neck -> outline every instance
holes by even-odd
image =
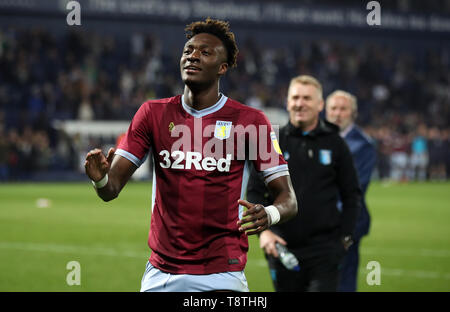
[[[220,97],[219,91],[219,87],[218,82],[216,85],[210,88],[202,90],[196,90],[191,88],[187,85],[185,85],[184,92],[184,100],[187,105],[197,110],[201,110],[212,106],[217,103]]]
[[[343,137],[344,137],[350,132],[353,127],[354,123],[350,123],[349,125],[340,131],[340,135]]]

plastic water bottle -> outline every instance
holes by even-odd
[[[279,258],[282,263],[287,269],[295,271],[300,271],[299,261],[298,260],[295,256],[295,255],[290,252],[285,246],[279,243],[276,243],[276,248],[279,255]]]

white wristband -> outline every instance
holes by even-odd
[[[278,223],[280,219],[280,214],[278,208],[273,205],[271,205],[264,208],[269,218],[269,227]]]
[[[102,179],[96,182],[94,181],[92,181],[92,185],[93,184],[95,188],[99,189],[104,187],[108,182],[108,174],[106,174]]]

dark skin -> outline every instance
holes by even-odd
[[[180,68],[182,80],[185,84],[184,93],[184,97],[186,104],[197,110],[204,109],[213,105],[219,100],[219,78],[226,73],[228,69],[227,57],[227,53],[220,39],[213,35],[206,33],[202,33],[195,36],[186,42],[180,62]]]
[[[219,98],[219,79],[228,69],[226,49],[220,39],[213,35],[206,33],[196,35],[186,42],[180,62],[181,77],[185,84],[184,97],[186,104],[197,110],[205,109],[215,104]],[[85,172],[92,181],[99,181],[108,173],[108,183],[100,189],[96,189],[98,196],[105,201],[109,201],[117,197],[137,168],[132,162],[125,158],[114,155],[115,149],[111,147],[106,157],[100,149],[94,149],[87,153],[85,164]],[[289,176],[282,176],[271,181],[268,186],[275,196],[274,204],[280,212],[280,223],[288,220],[297,214],[297,202]],[[250,203],[239,198],[238,203],[248,209],[243,214],[243,218],[236,223],[240,231],[250,235],[258,234],[269,227],[268,217],[262,205]]]

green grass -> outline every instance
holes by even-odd
[[[130,183],[123,191],[119,198],[107,204],[98,198],[89,183],[66,183],[52,184],[42,183],[38,184],[0,184],[0,291],[138,291],[145,264],[150,252],[146,244],[149,229],[151,188],[150,183]],[[386,185],[374,182],[369,190],[368,201],[373,221],[370,235],[362,240],[359,291],[450,291],[450,183],[441,183]],[[250,289],[254,291],[273,291],[266,263],[256,238],[251,236],[249,258],[246,273]],[[81,264],[81,286],[68,286],[66,282],[67,263],[74,260]],[[366,284],[367,263],[374,260],[379,262],[381,267],[381,286],[370,286]],[[48,208],[38,208],[36,204],[39,198],[47,198],[51,202]]]

